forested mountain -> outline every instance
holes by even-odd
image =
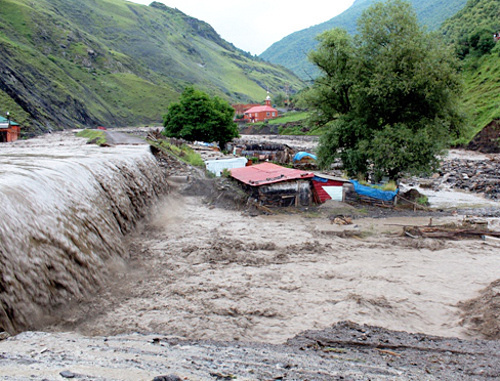
[[[294,33],[275,43],[260,55],[260,57],[270,62],[282,65],[292,70],[299,76],[305,80],[309,80],[315,77],[317,73],[314,68],[309,62],[306,55],[317,46],[316,36],[324,31],[337,27],[342,27],[352,34],[356,32],[356,23],[358,18],[364,10],[379,0],[356,0],[351,7],[341,14],[323,23]],[[466,0],[411,0],[420,22],[431,30],[438,29],[443,21],[452,16],[465,5]]]
[[[288,70],[254,58],[222,39],[210,25],[157,2],[144,6],[121,0],[0,0],[0,114],[10,111],[14,119],[25,126],[24,132],[97,125],[120,126],[151,123],[158,124],[171,101],[176,99],[186,86],[193,84],[212,95],[218,95],[228,100],[241,102],[262,101],[267,91],[276,92],[287,87],[295,91],[302,87],[301,81]]]

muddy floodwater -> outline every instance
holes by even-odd
[[[76,330],[86,335],[112,335],[131,332],[155,333],[160,332],[183,338],[249,341],[280,343],[306,329],[323,329],[339,321],[348,320],[398,330],[444,336],[468,337],[472,334],[460,324],[462,314],[457,304],[475,297],[479,291],[499,277],[500,247],[481,241],[412,240],[401,236],[401,226],[407,224],[426,225],[430,218],[397,217],[382,219],[357,219],[354,226],[340,227],[331,223],[320,211],[250,217],[242,212],[211,207],[203,202],[203,197],[184,196],[181,191],[170,194],[153,212],[150,220],[129,238],[130,261],[127,268],[93,299],[64,309],[64,323],[50,328],[54,330]],[[337,237],[336,232],[343,229],[362,231],[363,239]],[[462,216],[434,218],[434,224],[461,220]]]
[[[275,211],[272,215],[259,215],[236,203],[236,193],[228,183],[203,178],[198,171],[170,159],[155,157],[147,145],[132,146],[128,139],[109,139],[118,146],[96,147],[68,132],[0,146],[0,331],[26,332],[4,340],[8,335],[0,332],[0,378],[7,380],[52,380],[70,377],[80,380],[152,380],[155,376],[176,374],[159,380],[207,380],[222,379],[261,380],[303,380],[362,379],[381,380],[494,379],[500,377],[498,341],[465,341],[456,339],[498,338],[499,241],[415,239],[402,235],[402,226],[460,222],[477,207],[488,211],[481,216],[491,229],[500,230],[498,203],[475,194],[459,193],[451,189],[421,189],[441,211],[436,213],[396,212],[358,207],[351,225],[339,226],[331,222],[331,215],[351,213],[353,206],[331,202],[311,208]],[[288,145],[314,149],[316,141],[300,138],[289,141]],[[400,331],[443,336],[447,338],[408,334]],[[487,159],[476,154],[477,161]]]
[[[0,331],[18,332],[25,330],[42,328],[46,321],[58,320],[52,309],[91,295],[111,278],[115,267],[121,267],[128,255],[124,245],[124,237],[133,230],[137,221],[144,217],[148,206],[157,201],[159,195],[166,193],[165,176],[158,166],[147,144],[106,147],[86,144],[87,140],[68,131],[0,146]]]

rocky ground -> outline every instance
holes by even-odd
[[[487,197],[496,200],[500,200],[500,155],[491,155],[482,160],[462,159],[458,158],[444,161],[437,176],[433,180],[433,187],[438,188],[446,185],[451,188],[483,194]]]
[[[500,376],[500,344],[496,341],[468,341],[392,331],[375,327],[343,322],[324,330],[307,331],[280,345],[252,343],[180,340],[170,336],[134,334],[105,337],[90,337],[67,333],[25,333],[0,343],[0,370],[3,380],[62,380],[70,378],[77,380],[132,380],[178,381],[183,380],[369,380],[497,380]]]

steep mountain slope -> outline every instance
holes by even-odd
[[[316,36],[324,31],[337,27],[342,27],[352,34],[356,32],[356,23],[358,18],[364,10],[379,0],[356,0],[351,7],[341,14],[321,24],[294,33],[275,43],[260,55],[260,57],[270,62],[282,65],[294,71],[297,75],[305,80],[313,79],[317,73],[312,65],[308,61],[307,56],[308,52],[314,49],[317,43]],[[464,6],[467,0],[411,0],[412,3],[422,24],[427,26],[431,30],[437,29],[444,20],[454,14]]]
[[[476,134],[493,121],[500,120],[500,42],[495,43],[492,37],[493,33],[500,32],[500,3],[496,0],[470,0],[463,9],[444,23],[441,30],[448,40],[458,44],[458,49],[463,58],[463,76],[466,90],[464,96],[465,104],[468,112],[471,117],[472,133]]]
[[[287,70],[253,58],[222,39],[210,25],[156,2],[147,7],[121,0],[1,0],[0,12],[0,112],[10,111],[14,118],[23,123],[32,122],[31,130],[59,129],[63,127],[92,126],[99,124],[120,126],[150,123],[159,123],[168,106],[188,84],[193,84],[205,91],[232,101],[262,101],[268,88],[272,93],[288,86],[296,91],[302,87],[301,81]]]

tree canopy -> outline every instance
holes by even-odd
[[[438,164],[436,156],[441,153],[451,139],[459,137],[463,124],[463,119],[459,112],[459,98],[462,90],[457,61],[452,49],[444,45],[441,39],[419,26],[416,15],[409,3],[398,0],[389,0],[372,6],[363,13],[358,22],[359,34],[353,37],[341,29],[334,29],[319,35],[319,48],[310,54],[310,59],[322,73],[308,94],[308,102],[314,110],[313,122],[327,127],[327,131],[321,139],[318,153],[320,166],[326,167],[339,157],[349,175],[354,176],[372,171],[378,179],[385,176],[395,179],[406,173],[413,174],[432,171]]]
[[[225,144],[234,138],[239,136],[237,125],[233,122],[234,110],[229,103],[218,97],[211,97],[202,91],[198,90],[193,87],[187,87],[180,96],[179,102],[171,104],[168,109],[168,113],[164,116],[164,127],[163,134],[169,137],[181,138],[190,141],[218,142],[220,147],[224,148]]]

